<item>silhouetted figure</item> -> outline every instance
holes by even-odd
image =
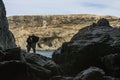
[[[27,41],[27,47],[26,45],[27,49],[27,52],[31,52],[30,51],[32,47],[34,53],[36,53],[36,43],[38,42],[39,38],[40,37],[38,37],[33,34],[31,34],[33,35],[28,37],[26,43]]]

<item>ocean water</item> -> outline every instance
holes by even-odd
[[[54,51],[38,51],[35,53],[40,54],[47,57],[52,58],[52,55]]]

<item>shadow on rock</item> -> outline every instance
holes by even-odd
[[[15,80],[47,80],[53,76],[59,75],[61,74],[61,70],[60,67],[51,60],[48,58],[37,54],[33,54],[27,53],[23,51],[19,48],[13,48],[15,49],[11,49],[4,51],[0,51],[0,73],[1,77],[0,79],[5,80],[10,80],[8,79]]]
[[[102,69],[107,73],[106,75],[110,74],[108,75],[115,77],[119,77],[119,71],[118,69],[120,68],[119,63],[119,58],[115,58],[120,56],[116,55],[118,56],[114,57],[107,58],[106,57],[109,56],[111,54],[115,55],[116,53],[120,54],[120,28],[114,28],[111,26],[110,25],[108,20],[104,19],[100,19],[98,22],[84,28],[80,30],[79,31],[76,35],[74,35],[70,42],[66,42],[57,50],[53,53],[52,58],[56,63],[60,65],[60,66],[63,70],[66,76],[67,75],[74,76],[80,72],[90,67],[90,66],[94,66]],[[115,70],[117,68],[118,71],[114,71],[117,73],[113,73],[112,69],[113,70]],[[114,65],[117,65],[117,67],[112,65],[113,63],[111,64],[111,62],[115,62],[114,63]],[[106,58],[103,61],[102,58],[104,57]],[[114,60],[113,58],[114,58],[116,59]],[[109,66],[110,64],[110,67],[107,66]]]

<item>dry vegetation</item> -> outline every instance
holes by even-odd
[[[97,22],[100,18],[105,18],[109,20],[111,25],[117,27],[119,27],[120,25],[119,21],[120,22],[119,18],[112,16],[101,16],[85,14],[80,14],[82,15],[54,15],[38,16],[14,16],[8,17],[8,21],[10,26],[10,29],[13,33],[16,39],[16,41],[17,45],[22,47],[24,50],[26,46],[26,39],[28,36],[29,35],[34,34],[40,37],[40,39],[44,38],[48,38],[48,41],[46,42],[39,41],[39,44],[43,44],[43,48],[41,49],[55,49],[61,46],[63,42],[69,41],[75,33],[76,34],[79,30],[80,29],[93,23],[93,22]],[[45,28],[43,25],[43,21],[45,20],[47,23]],[[52,45],[52,47],[49,47],[49,43],[53,44]],[[37,49],[39,49],[38,47]]]
[[[55,37],[54,40],[55,38],[58,39],[58,38],[62,39],[62,40],[55,42],[55,44],[52,42],[54,45],[54,46],[50,48],[50,46],[49,49],[55,49],[61,46],[63,42],[69,41],[74,34],[76,34],[81,27],[79,27],[79,25],[74,26],[76,25],[72,26],[68,26],[58,27],[47,26],[46,28],[40,27],[36,27],[32,28],[34,27],[20,28],[12,28],[10,29],[13,33],[16,39],[16,41],[17,45],[22,47],[24,50],[25,48],[26,43],[25,42],[28,36],[29,35],[34,34],[40,37],[41,38],[52,37],[50,38]],[[43,49],[48,49],[48,47],[43,46],[46,47]]]

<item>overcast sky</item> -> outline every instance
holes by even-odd
[[[120,0],[3,0],[5,4],[7,12],[7,16],[20,15],[38,15],[43,14],[41,15],[52,14],[92,14],[107,15],[111,15],[120,17]]]

